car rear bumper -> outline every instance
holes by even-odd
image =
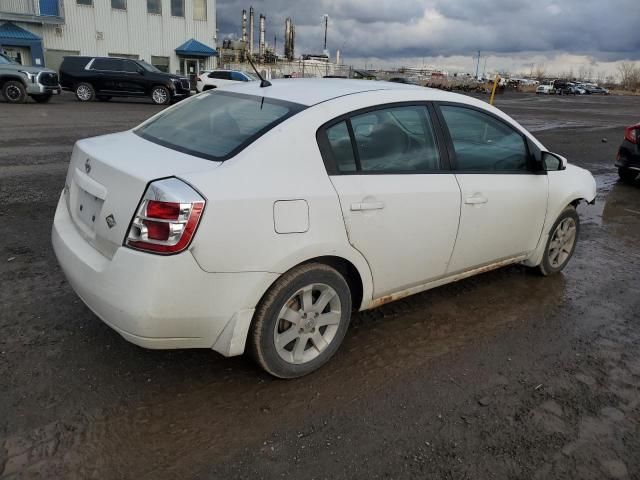
[[[65,200],[61,197],[55,216],[52,232],[52,244],[59,263],[70,285],[87,306],[103,321],[131,343],[150,349],[211,348],[228,356],[242,354],[255,306],[268,286],[278,277],[274,274],[257,272],[243,273],[207,273],[201,269],[189,251],[174,256],[164,257],[136,251],[121,246],[110,260],[93,248],[79,233],[68,212]]]

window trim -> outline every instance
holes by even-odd
[[[354,110],[336,117],[320,126],[316,133],[316,139],[328,176],[335,176],[343,175],[347,176],[360,175],[388,175],[451,174],[450,159],[442,133],[440,123],[431,101],[405,101],[377,105]],[[404,170],[362,171],[359,154],[350,118],[357,116],[381,110],[387,110],[399,107],[425,107],[425,114],[431,122],[437,150],[439,154],[439,168],[426,170]],[[349,133],[356,165],[356,172],[339,172],[327,134],[326,130],[344,121],[346,123]]]
[[[233,92],[221,91],[217,89],[213,89],[196,96],[191,97],[190,101],[204,95],[221,95],[243,99],[251,99],[262,98],[263,102],[273,103],[275,105],[280,105],[290,107],[290,112],[282,117],[273,122],[246,139],[246,140],[224,156],[219,156],[211,155],[167,142],[156,138],[146,134],[141,131],[148,123],[164,115],[172,109],[167,109],[156,117],[155,116],[144,122],[133,130],[134,134],[150,142],[178,152],[187,154],[195,157],[218,162],[224,162],[236,156],[248,147],[270,131],[287,120],[308,108],[307,106],[300,104],[283,100]]]
[[[476,106],[458,102],[444,101],[434,101],[433,104],[439,123],[450,161],[450,167],[452,172],[456,174],[512,175],[546,175],[547,171],[536,169],[536,164],[538,163],[536,154],[538,150],[526,135],[507,121],[489,111]],[[526,160],[527,170],[465,170],[457,168],[457,157],[452,139],[448,127],[441,109],[444,106],[463,108],[475,111],[488,116],[502,124],[520,136],[524,143],[527,157]]]

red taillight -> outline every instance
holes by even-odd
[[[637,144],[640,137],[639,130],[640,132],[640,124],[637,125],[628,127],[625,129],[625,133],[624,138],[630,142],[634,144]]]
[[[199,194],[188,185],[178,179],[172,178],[151,183],[138,208],[129,230],[125,245],[132,248],[162,254],[173,254],[178,253],[186,249],[192,240],[200,220],[206,202]],[[169,201],[156,200],[160,197]]]

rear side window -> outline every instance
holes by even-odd
[[[406,106],[379,110],[353,117],[351,121],[362,171],[367,172],[403,172],[435,170],[439,168],[439,155],[432,126],[425,106]]]
[[[452,140],[456,156],[456,169],[470,171],[527,171],[527,165],[528,153],[525,141],[522,135],[511,127],[489,115],[469,108],[453,106],[440,106],[441,110]]]
[[[356,163],[351,140],[346,121],[343,121],[325,130],[327,137],[338,171],[342,173],[353,172],[357,171]]]
[[[91,70],[114,71],[122,71],[123,67],[122,66],[122,60],[118,59],[106,58],[96,58],[91,66]]]
[[[217,71],[209,74],[209,78],[219,79],[224,80],[229,80],[231,79],[230,74],[229,72],[223,72]]]
[[[233,156],[278,124],[305,108],[302,105],[261,97],[214,90],[185,101],[136,129],[135,133],[148,140],[172,149],[211,160],[223,161]]]

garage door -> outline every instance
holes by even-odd
[[[80,54],[80,51],[55,50],[47,49],[45,52],[45,63],[46,67],[54,70],[58,71],[61,64],[64,56],[76,56]]]

